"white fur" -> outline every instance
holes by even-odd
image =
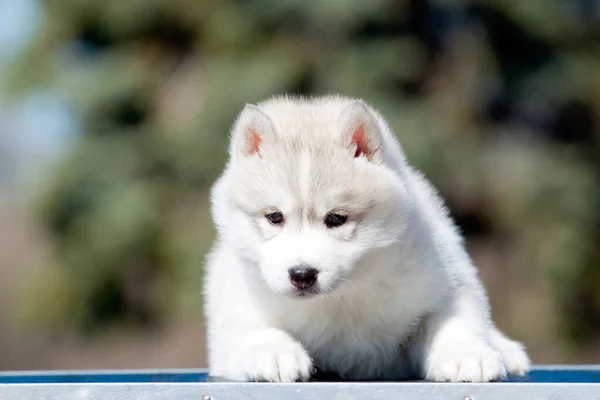
[[[436,191],[422,175],[409,166],[390,128],[375,110],[361,102],[339,97],[304,99],[280,97],[244,109],[233,127],[229,163],[212,190],[212,212],[218,235],[207,261],[205,284],[205,311],[210,374],[236,380],[260,380],[289,382],[308,379],[315,368],[348,379],[392,379],[416,377],[439,381],[485,381],[503,379],[507,373],[522,374],[529,369],[529,360],[521,344],[508,339],[492,324],[487,296],[459,235]],[[298,265],[311,266],[319,271],[315,295],[296,297],[287,270]],[[348,221],[338,228],[328,229],[322,221],[331,210],[347,213]],[[354,158],[357,145],[352,134],[362,127],[370,153]],[[282,212],[286,220],[282,226],[270,224],[264,215],[276,211]],[[253,146],[252,135],[260,135],[258,150]]]

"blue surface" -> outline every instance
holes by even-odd
[[[12,372],[0,373],[0,384],[60,383],[138,383],[161,382],[208,382],[208,375],[204,370],[192,371],[179,371],[175,370],[157,371],[123,371],[83,371],[53,372],[49,371],[35,372]],[[550,383],[600,383],[600,367],[579,367],[570,368],[566,367],[541,367],[535,368],[525,377],[507,379],[507,382]]]
[[[161,382],[207,382],[208,378],[208,374],[204,372],[163,372],[155,373],[149,372],[129,373],[125,371],[117,373],[112,372],[100,373],[96,373],[90,370],[90,373],[78,372],[59,374],[47,373],[32,374],[28,373],[24,374],[17,373],[0,375],[0,384],[49,383],[138,383]]]
[[[600,383],[600,368],[595,369],[589,368],[575,368],[571,369],[567,368],[553,369],[541,369],[532,369],[529,374],[523,377],[508,379],[505,381],[512,382],[547,383]]]

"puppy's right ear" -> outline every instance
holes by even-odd
[[[383,163],[383,139],[379,124],[365,103],[360,100],[355,100],[348,105],[341,113],[338,123],[339,134],[343,144],[349,149],[355,158],[364,157],[371,162],[378,163]]]
[[[272,120],[262,111],[257,106],[250,104],[246,104],[239,116],[234,127],[232,140],[233,150],[240,155],[248,157],[255,155],[260,156],[261,149],[265,142],[274,139],[274,126]]]

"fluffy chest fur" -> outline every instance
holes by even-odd
[[[418,326],[422,315],[432,309],[439,301],[445,289],[439,284],[440,280],[428,275],[425,269],[418,265],[398,265],[393,250],[386,256],[381,254],[366,261],[371,263],[369,273],[347,282],[335,293],[323,297],[301,301],[269,301],[269,314],[274,317],[274,324],[291,333],[305,346],[317,367],[326,372],[333,371],[345,378],[351,379],[359,377],[384,378],[398,378],[408,374],[403,348]]]

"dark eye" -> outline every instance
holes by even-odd
[[[333,228],[338,227],[344,224],[347,220],[347,216],[342,214],[336,213],[331,213],[327,215],[325,219],[325,223],[328,228]]]
[[[266,215],[266,217],[271,224],[276,225],[283,223],[284,218],[282,213],[280,212],[274,212]]]

